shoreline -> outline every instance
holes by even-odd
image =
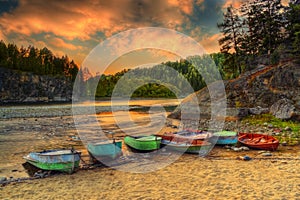
[[[300,197],[299,189],[300,171],[300,145],[296,146],[282,146],[269,157],[264,156],[256,150],[237,152],[220,147],[215,147],[207,157],[202,158],[196,155],[188,154],[183,154],[176,161],[165,167],[153,172],[145,173],[131,173],[112,168],[102,167],[80,170],[71,175],[59,174],[42,179],[27,180],[8,184],[0,188],[0,199],[43,199],[47,198],[58,199],[200,199],[219,199],[220,197],[228,199],[296,199]],[[40,151],[47,149],[73,147],[85,156],[89,155],[82,141],[76,141],[71,137],[78,135],[72,115],[61,116],[57,115],[49,117],[28,117],[0,119],[0,163],[0,177],[28,177],[22,165],[24,161],[22,157],[33,151]],[[96,115],[104,131],[115,131],[117,135],[121,137],[123,133],[116,131],[116,126],[110,112],[103,112]],[[149,167],[148,163],[156,165],[148,154],[141,154],[141,162],[131,162],[123,165],[130,169]],[[147,123],[147,113],[131,111],[132,117],[142,123]],[[249,161],[237,160],[239,156],[249,155],[253,159]],[[166,152],[157,159],[167,159],[170,152]],[[169,123],[177,126],[178,120],[169,119]],[[161,131],[172,131],[172,126],[166,126]],[[86,130],[88,130],[89,124],[86,124]],[[88,156],[82,159],[88,161]]]

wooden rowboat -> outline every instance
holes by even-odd
[[[39,152],[32,152],[27,155],[27,156],[23,157],[27,162],[36,167],[43,170],[52,170],[69,173],[73,173],[75,169],[79,167],[81,152],[80,152],[73,150],[57,149],[59,150],[50,150]]]
[[[211,147],[211,143],[201,140],[191,140],[191,141],[179,139],[177,138],[173,138],[173,140],[164,140],[164,138],[161,142],[164,146],[165,144],[167,148],[175,151],[188,153],[199,154],[200,152],[204,152],[205,153],[209,151]]]
[[[267,135],[251,133],[239,133],[238,140],[238,141],[244,145],[254,149],[258,149],[265,150],[274,151],[278,148],[279,144],[279,140],[271,136]]]
[[[212,144],[204,140],[212,136],[212,134],[208,132],[201,131],[197,131],[183,130],[183,131],[171,133],[165,133],[161,136],[162,138],[162,144],[167,146],[167,148],[173,150],[181,152],[192,153],[200,154],[200,151],[206,152],[210,149],[211,145]]]
[[[161,142],[162,138],[158,136],[151,135],[149,136],[126,136],[124,139],[125,144],[134,149],[141,151],[151,151],[159,149],[160,147]]]
[[[106,141],[94,143],[88,143],[87,148],[88,152],[90,155],[92,157],[100,161],[100,160],[104,158],[104,159],[108,158],[109,159],[114,159],[122,155],[122,141],[118,141],[112,140],[114,141],[108,140]]]
[[[238,141],[238,136],[237,132],[229,131],[219,131],[221,132],[217,132],[213,133],[213,137],[210,139],[214,140],[218,140],[216,142],[217,145],[229,145],[236,144]]]
[[[181,130],[183,131],[175,132],[167,132],[162,135],[162,139],[167,140],[172,140],[176,137],[178,139],[180,139],[184,141],[189,140],[187,141],[198,140],[204,140],[209,138],[212,137],[212,133],[206,131],[196,130]]]

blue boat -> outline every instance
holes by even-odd
[[[47,150],[40,152],[32,152],[23,158],[29,163],[40,169],[45,170],[52,170],[64,172],[68,173],[72,173],[75,169],[79,167],[81,152],[76,151],[72,149],[70,150],[63,149],[60,149],[56,150]]]
[[[219,131],[221,132],[217,132],[213,133],[213,138],[212,136],[211,140],[216,140],[217,138],[217,140],[216,144],[219,145],[232,145],[237,143],[238,141],[238,136],[237,132],[231,131]]]
[[[114,159],[122,155],[122,141],[118,141],[112,140],[114,141],[108,140],[106,141],[104,141],[96,143],[88,143],[87,147],[88,151],[91,156],[99,161],[101,161],[101,159],[105,159],[109,158],[110,159]]]

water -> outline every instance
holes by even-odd
[[[30,105],[0,106],[0,118],[5,119],[9,118],[36,117],[41,117],[64,116],[69,116],[73,114],[91,114],[103,112],[109,112],[113,110],[116,111],[125,111],[130,108],[134,108],[152,106],[156,105],[167,106],[175,106],[180,103],[181,99],[136,99],[128,101],[119,100],[112,102],[109,100],[104,100],[92,102],[93,101],[88,101],[72,104],[73,103],[65,104],[48,104],[40,105],[34,104]],[[72,113],[72,107],[74,108]]]

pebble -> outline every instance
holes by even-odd
[[[5,177],[0,177],[0,183],[2,183],[8,180],[7,179],[6,177]]]
[[[239,152],[241,151],[241,149],[236,147],[232,149],[234,150],[232,151]]]
[[[268,151],[258,151],[258,154],[268,153]]]
[[[272,124],[268,124],[268,128],[273,128],[273,125]]]
[[[251,150],[247,147],[243,147],[245,146],[239,148],[244,151],[248,151]]]
[[[260,154],[263,156],[272,156],[272,153],[268,152]]]
[[[286,146],[287,144],[286,140],[285,142],[284,140],[281,144],[282,146]]]

